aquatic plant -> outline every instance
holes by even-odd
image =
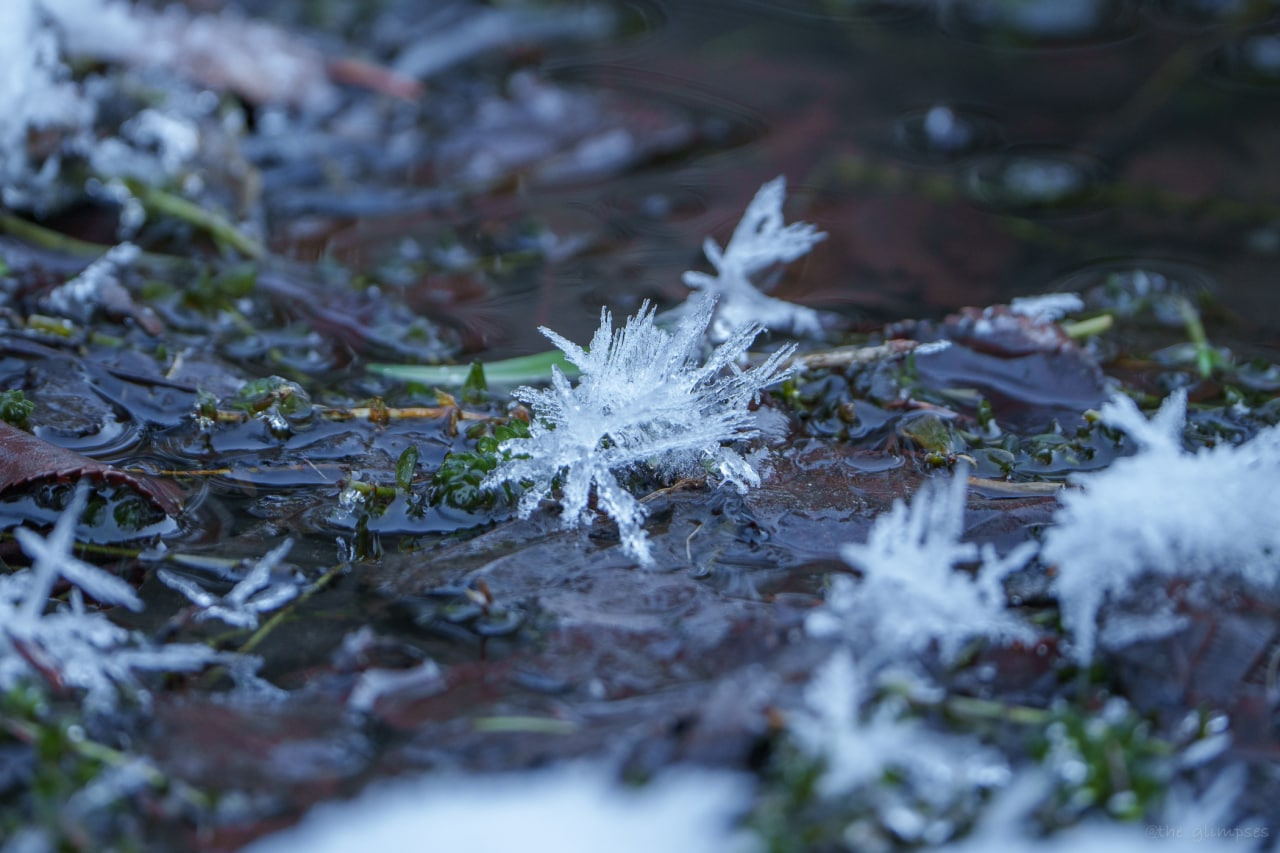
[[[468,438],[474,437],[476,449],[451,451],[442,461],[432,478],[430,495],[432,502],[469,510],[496,505],[499,501],[515,500],[509,483],[501,490],[487,489],[482,486],[486,478],[495,471],[502,462],[511,458],[511,452],[498,449],[506,442],[530,438],[529,425],[520,419],[512,417],[505,423],[483,422],[468,431]]]
[[[647,566],[652,560],[642,525],[647,512],[615,475],[643,469],[667,478],[707,472],[743,491],[761,482],[754,465],[725,443],[749,440],[771,431],[765,419],[750,409],[764,388],[790,374],[783,364],[794,350],[794,344],[781,348],[752,370],[741,370],[736,364],[762,329],[755,323],[740,328],[701,362],[702,340],[716,303],[712,296],[700,296],[672,332],[654,325],[654,309],[647,303],[616,332],[609,311],[601,310],[601,322],[587,350],[545,328],[541,330],[582,373],[576,386],[554,367],[550,389],[521,388],[513,395],[531,406],[534,416],[527,438],[511,438],[498,446],[512,455],[482,482],[485,489],[512,483],[527,485],[517,507],[521,517],[528,517],[541,500],[558,489],[566,529],[589,519],[588,504],[593,492],[599,508],[618,523],[625,552]]]
[[[753,324],[775,331],[804,335],[818,335],[822,329],[819,314],[814,310],[766,295],[753,282],[753,278],[778,263],[788,263],[801,257],[827,236],[812,225],[801,222],[784,225],[782,206],[786,193],[785,177],[780,176],[763,185],[746,209],[727,246],[723,249],[709,236],[704,243],[704,252],[716,271],[714,276],[695,271],[687,271],[682,278],[687,286],[715,296],[718,302],[708,335],[714,342],[727,341],[739,328]],[[671,312],[679,316],[685,311],[695,311],[692,300]]]
[[[20,428],[27,429],[29,418],[35,408],[35,404],[31,401],[27,400],[23,391],[15,389],[0,391],[0,420]]]

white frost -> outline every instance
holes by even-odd
[[[256,667],[254,660],[216,651],[204,645],[171,644],[157,647],[111,622],[104,613],[87,610],[82,591],[102,602],[142,610],[142,603],[133,589],[121,579],[73,556],[75,526],[87,500],[88,488],[80,486],[46,538],[22,527],[13,533],[32,561],[32,566],[0,577],[0,691],[35,676],[54,680],[63,686],[85,690],[85,705],[92,711],[115,707],[121,686],[131,688],[139,699],[147,700],[134,677],[135,670],[172,671],[197,670],[216,662],[243,669]],[[67,604],[49,610],[50,596],[59,577],[74,585]],[[246,669],[245,681],[252,680]]]
[[[1084,302],[1077,293],[1050,293],[1033,296],[1014,298],[1010,304],[1010,310],[1015,314],[1028,317],[1039,322],[1052,322],[1072,313],[1083,310]]]
[[[44,299],[44,307],[53,314],[84,322],[88,320],[99,305],[121,297],[117,295],[125,293],[117,274],[123,269],[132,265],[142,253],[134,244],[126,242],[113,247],[102,256],[94,261],[78,275],[50,291]]]
[[[1222,445],[1194,453],[1183,451],[1181,436],[1186,410],[1185,391],[1172,394],[1149,422],[1128,397],[1117,395],[1101,410],[1104,422],[1129,434],[1143,448],[1137,455],[1115,461],[1107,470],[1073,478],[1084,490],[1065,492],[1042,549],[1045,561],[1057,566],[1057,592],[1064,625],[1073,633],[1075,657],[1082,663],[1090,660],[1095,652],[1099,611],[1106,602],[1120,597],[1143,575],[1193,577],[1228,572],[1259,588],[1276,589],[1280,578],[1280,426],[1266,429],[1241,446]]]
[[[1008,612],[1002,585],[1004,575],[1028,561],[1036,548],[1028,542],[1000,559],[989,544],[981,553],[973,543],[961,543],[967,477],[962,465],[945,488],[933,483],[926,484],[909,506],[897,499],[890,512],[877,517],[865,544],[850,544],[841,549],[844,560],[865,573],[861,583],[843,575],[833,578],[825,606],[811,615],[806,626],[811,635],[845,637],[869,653],[888,662],[920,654],[935,640],[945,661],[953,658],[966,640],[979,636],[1004,641],[1032,639],[1032,631]],[[976,573],[955,570],[956,565],[977,562],[981,561]]]
[[[971,833],[960,842],[937,849],[951,853],[984,853],[995,850],[1019,853],[1190,853],[1265,849],[1249,842],[1265,841],[1275,829],[1253,821],[1237,823],[1232,820],[1243,784],[1242,774],[1230,770],[1225,772],[1198,797],[1188,796],[1185,791],[1175,789],[1159,815],[1153,821],[1139,824],[1092,820],[1043,836],[1036,832],[1034,811],[1049,795],[1053,783],[1047,771],[1023,770],[992,803]]]
[[[945,799],[961,787],[996,788],[1006,783],[1010,770],[999,754],[970,738],[952,737],[930,731],[917,721],[902,718],[894,703],[886,703],[865,712],[867,684],[849,649],[842,647],[819,669],[805,691],[805,707],[787,716],[787,730],[804,751],[824,761],[824,769],[818,783],[818,792],[825,797],[842,796],[880,780],[887,771],[897,771],[924,795]]]
[[[231,626],[246,629],[257,629],[260,615],[276,610],[294,599],[299,593],[298,583],[291,578],[273,579],[273,573],[292,547],[292,539],[288,539],[256,561],[246,575],[224,595],[218,596],[209,592],[195,581],[164,569],[157,571],[157,578],[163,583],[186,597],[196,607],[195,621],[215,619]]]
[[[34,131],[87,128],[94,116],[94,106],[80,95],[60,57],[57,35],[44,21],[40,5],[34,0],[5,0],[0,6],[0,171],[0,187],[3,202],[8,205],[28,204],[31,194],[53,181],[59,168],[57,155],[50,157],[42,166],[31,163],[28,154],[28,135]]]
[[[685,272],[683,280],[687,286],[717,296],[718,304],[710,332],[712,341],[728,340],[740,327],[753,324],[773,330],[801,335],[819,335],[822,329],[818,313],[811,309],[765,295],[753,283],[752,278],[779,263],[789,263],[808,253],[827,234],[804,222],[784,225],[782,206],[786,193],[785,177],[780,176],[762,186],[746,210],[724,250],[710,237],[704,241],[704,252],[718,274],[714,276],[694,271]],[[683,306],[672,313],[679,315],[685,310]]]
[[[532,406],[531,438],[505,441],[501,449],[514,455],[482,483],[492,489],[505,482],[529,484],[519,503],[520,517],[528,517],[559,479],[564,526],[571,529],[589,519],[588,502],[593,490],[599,507],[619,524],[624,551],[646,565],[653,562],[642,526],[647,511],[614,475],[644,468],[668,477],[711,471],[742,491],[759,484],[759,474],[745,458],[724,443],[753,439],[765,432],[749,406],[764,388],[790,374],[782,365],[795,346],[784,347],[752,370],[742,371],[736,365],[761,329],[755,325],[740,328],[704,361],[700,359],[703,332],[711,318],[715,300],[700,296],[673,332],[655,326],[653,309],[646,302],[621,330],[613,330],[610,312],[602,310],[600,325],[587,351],[548,329],[541,329],[582,372],[576,387],[555,367],[550,389],[519,388],[514,395]]]

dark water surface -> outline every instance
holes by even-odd
[[[1269,4],[1237,5],[1182,2],[896,3],[709,2],[623,4],[634,33],[604,43],[550,52],[540,65],[549,79],[616,95],[641,122],[687,123],[688,144],[606,181],[561,186],[536,176],[520,179],[515,204],[562,234],[587,238],[597,251],[541,270],[536,288],[499,297],[486,315],[496,327],[486,339],[496,356],[544,349],[532,326],[547,323],[577,340],[590,334],[601,302],[627,312],[643,298],[682,299],[681,271],[705,267],[699,244],[707,233],[723,241],[757,187],[779,173],[791,181],[790,216],[818,223],[831,237],[787,277],[777,294],[868,322],[920,316],[1052,290],[1087,288],[1116,268],[1155,266],[1193,291],[1208,290],[1237,321],[1226,344],[1244,350],[1278,344],[1274,265],[1280,249],[1280,176],[1274,166],[1280,69],[1272,65],[1280,40]],[[384,225],[390,237],[431,235],[433,227]]]

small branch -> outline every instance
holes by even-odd
[[[914,351],[921,343],[913,340],[895,339],[879,345],[842,347],[794,356],[785,364],[794,365],[806,370],[839,368],[874,363],[905,355]]]

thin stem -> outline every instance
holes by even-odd
[[[207,210],[184,198],[160,189],[131,181],[128,187],[144,205],[154,211],[186,222],[207,232],[219,243],[233,248],[249,258],[258,259],[268,254],[266,248],[256,240],[243,233],[230,221],[216,212]]]

